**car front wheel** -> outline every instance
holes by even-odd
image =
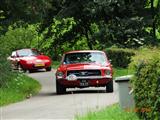
[[[65,94],[66,90],[67,89],[63,86],[56,80],[56,93],[59,94]]]
[[[17,66],[18,71],[21,72],[26,72],[26,70],[21,66],[23,65],[19,64]]]
[[[106,92],[108,93],[112,93],[113,91],[113,80],[111,80],[111,81],[107,83],[106,88]]]

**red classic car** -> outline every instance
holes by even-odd
[[[47,70],[45,71],[51,71],[51,59],[49,57],[42,54],[38,51],[35,49],[21,49],[19,50],[13,51],[10,57],[8,57],[8,60],[10,60],[12,64],[12,66],[14,69],[18,69],[20,71],[24,71],[29,70],[29,72],[33,72],[31,71],[44,68]]]
[[[82,51],[71,51],[64,54],[62,60],[61,64],[58,68],[56,72],[56,90],[57,94],[63,94],[66,92],[66,88],[72,88],[79,87],[77,88],[92,87],[99,87],[103,86],[106,87],[106,92],[113,92],[113,88],[112,71],[112,66],[106,56],[105,52],[96,50],[84,50],[86,51],[80,50]]]

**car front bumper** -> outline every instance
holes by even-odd
[[[44,63],[44,65],[39,65],[39,66],[35,64],[23,64],[23,68],[26,69],[32,70],[37,69],[41,69],[46,68],[51,66],[51,64],[49,63]]]
[[[112,80],[112,76],[86,76],[88,77],[84,76],[86,77],[82,76],[84,77],[80,76],[82,77],[77,77],[77,80],[60,79],[57,79],[57,81],[62,85],[67,88],[72,88],[79,87],[77,88],[90,87],[97,87],[106,86],[107,83]]]

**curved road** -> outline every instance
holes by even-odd
[[[89,111],[93,111],[98,110],[107,106],[115,103],[118,102],[117,91],[117,87],[114,83],[114,93],[106,93],[104,92],[105,88],[94,88],[76,89],[69,89],[67,90],[67,94],[63,95],[56,95],[55,90],[55,79],[54,72],[53,70],[50,72],[43,72],[43,71],[30,74],[27,74],[31,77],[39,81],[42,85],[42,89],[38,95],[24,101],[6,106],[1,108],[1,118],[2,120],[9,119],[27,119],[25,120],[32,119],[73,119],[77,115],[81,115],[86,113]]]

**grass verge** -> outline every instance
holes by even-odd
[[[117,104],[110,106],[97,112],[98,111],[94,112],[90,112],[84,116],[80,117],[82,116],[77,116],[76,115],[75,120],[139,120],[138,115],[137,117],[136,113],[132,112],[128,112],[121,109],[118,104]]]
[[[16,77],[12,80],[10,80],[7,84],[7,86],[3,87],[3,85],[0,89],[0,106],[3,106],[8,104],[17,102],[23,100],[27,98],[29,98],[34,95],[38,93],[41,88],[41,85],[38,83],[39,82],[29,77],[24,74],[17,73],[17,77]]]
[[[134,74],[134,71],[126,68],[113,68],[113,75],[114,79],[116,77],[127,75]]]

